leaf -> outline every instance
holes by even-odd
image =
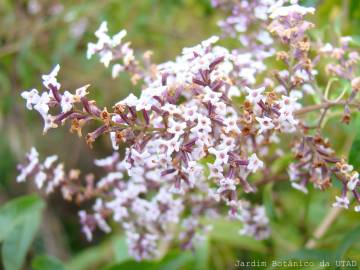
[[[65,264],[65,269],[70,270],[79,270],[100,269],[95,267],[102,265],[104,265],[104,263],[112,260],[114,255],[113,247],[113,243],[111,241],[107,241],[97,246],[91,247],[85,250],[77,255]]]
[[[103,270],[166,270],[170,269],[175,270],[187,269],[183,267],[185,267],[188,263],[192,261],[194,255],[188,251],[174,251],[169,253],[169,254],[159,261],[145,261],[137,262],[132,260],[121,263],[112,264],[102,269]]]
[[[38,197],[34,195],[30,195],[28,196],[24,196],[10,201],[0,208],[0,242],[4,240],[16,226],[22,222],[28,213],[36,213],[42,210],[44,206],[43,201]]]
[[[3,241],[2,248],[2,259],[5,270],[15,270],[20,269],[25,259],[28,250],[31,244],[39,226],[41,218],[41,212],[44,206],[44,204],[42,200],[36,196],[31,195],[18,198],[11,201],[4,205],[0,210],[0,241]]]
[[[128,249],[126,241],[126,239],[123,235],[122,237],[115,237],[115,239],[113,239],[113,246],[115,261],[119,263],[122,262],[126,261],[133,258],[128,254]]]
[[[63,264],[57,258],[49,256],[41,255],[43,256],[37,256],[32,262],[32,266],[33,270],[63,270],[65,269]]]
[[[226,219],[218,219],[214,220],[209,220],[205,222],[213,226],[213,228],[209,234],[210,239],[238,247],[248,250],[257,252],[262,253],[266,253],[267,249],[265,245],[261,241],[257,241],[249,237],[245,236],[239,234],[239,230],[241,229],[241,224],[237,222],[225,220]]]
[[[21,268],[25,259],[28,250],[34,238],[39,226],[41,219],[41,212],[28,213],[24,218],[22,222],[16,225],[9,235],[7,235],[2,245],[2,259],[5,270],[16,270]]]
[[[263,200],[266,211],[266,213],[270,220],[273,221],[277,220],[277,218],[273,202],[272,193],[273,183],[269,183],[271,184],[266,185],[263,191]]]
[[[195,246],[194,263],[193,269],[198,270],[205,270],[209,269],[209,260],[210,246],[210,242],[208,238],[206,236],[206,238]]]
[[[334,259],[337,260],[342,260],[351,246],[356,243],[359,242],[360,238],[360,226],[356,227],[356,228],[345,235],[337,249],[335,250],[334,255]]]

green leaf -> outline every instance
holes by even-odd
[[[346,254],[346,253],[350,248],[352,245],[360,241],[360,226],[356,227],[356,228],[345,235],[340,244],[334,253],[334,259],[337,260],[342,260]]]
[[[41,212],[45,204],[37,196],[25,196],[13,200],[4,205],[0,210],[0,241],[3,241],[2,248],[2,259],[5,270],[15,270],[20,269],[25,259],[28,250],[38,229],[41,218]]]
[[[104,263],[113,260],[114,254],[113,245],[112,241],[107,241],[100,245],[88,248],[74,257],[70,261],[65,264],[65,269],[70,270],[82,270],[95,269],[99,269],[100,266],[106,264]]]
[[[209,234],[210,239],[217,241],[248,250],[257,252],[262,253],[266,253],[267,249],[263,242],[254,240],[253,238],[245,236],[239,234],[239,229],[240,231],[242,225],[238,222],[225,220],[226,219],[218,219],[214,220],[209,220],[205,222],[213,226],[213,228]]]
[[[0,208],[0,242],[4,240],[11,232],[17,225],[23,222],[28,213],[36,213],[42,210],[44,206],[43,201],[38,197],[34,195],[24,196],[13,200],[7,203]]]
[[[209,260],[210,246],[210,242],[208,238],[205,238],[204,240],[197,244],[195,246],[194,263],[192,269],[199,270],[205,270],[209,269]]]
[[[23,264],[28,250],[31,244],[38,229],[41,219],[41,212],[28,213],[23,219],[23,222],[16,225],[9,235],[7,235],[2,245],[2,257],[3,263],[5,270],[15,270],[20,269]]]
[[[113,240],[113,246],[115,261],[119,263],[122,262],[132,259],[132,258],[128,253],[128,249],[126,241],[126,239],[123,235],[122,237],[115,237]]]
[[[32,262],[32,266],[33,270],[63,270],[65,269],[63,264],[56,258],[49,256],[42,255],[35,258]]]
[[[122,263],[112,264],[102,269],[103,270],[169,270],[167,269],[175,270],[188,269],[184,267],[193,260],[193,254],[188,251],[175,251],[170,253],[159,261],[143,261],[139,262],[133,261],[127,261]]]
[[[277,220],[276,214],[273,202],[272,193],[273,183],[269,183],[271,184],[266,185],[263,191],[263,200],[267,215],[271,221],[273,221]]]

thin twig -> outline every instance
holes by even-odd
[[[322,222],[315,231],[312,238],[308,240],[306,244],[305,245],[306,248],[314,248],[316,245],[316,241],[323,237],[326,232],[338,216],[341,213],[342,209],[343,208],[332,208],[325,217]]]

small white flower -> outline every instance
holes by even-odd
[[[291,185],[293,188],[298,190],[306,194],[308,193],[308,188],[307,190],[306,186],[303,185],[296,182],[292,182]]]
[[[273,19],[280,17],[284,17],[288,16],[292,14],[298,14],[303,16],[307,14],[307,13],[314,14],[315,10],[313,7],[304,7],[296,4],[294,5],[286,6],[282,6],[277,8],[270,14],[270,18]]]
[[[125,105],[131,107],[137,106],[138,102],[139,103],[138,99],[134,94],[130,93],[126,98],[118,102],[116,105]]]
[[[81,87],[75,90],[75,96],[76,100],[80,100],[83,96],[84,97],[90,93],[88,92],[87,91],[88,87],[89,89],[90,84],[88,84],[86,85]]]
[[[60,89],[61,86],[60,83],[57,82],[56,76],[57,76],[60,69],[60,65],[58,63],[48,75],[42,75],[43,85],[48,89],[50,89],[50,85],[51,85],[57,89]]]
[[[348,198],[347,197],[343,197],[342,195],[342,197],[336,196],[336,202],[331,205],[334,207],[343,208],[348,209],[350,203]]]
[[[50,102],[50,98],[47,92],[43,92],[42,94],[35,105],[34,108],[36,110],[45,118],[47,116],[49,109],[48,103]]]
[[[222,94],[221,92],[216,92],[212,90],[207,86],[204,89],[204,95],[202,99],[205,102],[209,102],[213,104],[215,104],[219,101]]]
[[[112,68],[112,78],[114,78],[118,77],[119,73],[123,71],[124,71],[124,66],[123,66],[120,64],[115,64]]]
[[[259,118],[261,117],[256,117],[256,119],[259,123],[260,124],[260,128],[258,132],[260,134],[267,130],[273,129],[276,126],[273,123],[271,118],[264,116],[266,117]]]
[[[211,132],[212,131],[211,120],[207,117],[201,114],[197,114],[197,125],[190,130],[193,132],[194,132],[194,134],[198,135],[198,133],[203,133],[207,134]]]
[[[227,163],[228,161],[228,153],[229,149],[225,148],[220,150],[218,150],[213,147],[212,147],[208,149],[208,152],[214,155],[215,155],[216,159],[214,163],[214,165],[222,165]]]
[[[223,176],[223,167],[221,165],[217,165],[209,163],[207,163],[208,167],[210,171],[209,178],[222,178]]]
[[[127,35],[127,31],[123,29],[124,30],[122,30],[115,35],[113,36],[112,41],[112,46],[114,47],[120,44],[121,44],[122,39]]]
[[[25,91],[21,93],[21,95],[25,100],[26,98],[26,107],[30,110],[34,109],[33,108],[33,105],[37,104],[40,98],[39,93],[36,89],[33,89],[29,91]]]
[[[353,173],[350,178],[349,182],[347,183],[347,187],[351,190],[355,190],[356,187],[359,181],[359,173],[357,172],[353,172]]]
[[[259,169],[263,168],[264,163],[259,159],[255,153],[254,153],[250,156],[249,160],[249,164],[248,162],[247,168],[248,170],[254,173],[255,172]]]
[[[49,169],[51,167],[54,162],[58,160],[58,156],[54,155],[47,157],[44,162],[43,164],[45,169]]]
[[[43,171],[40,171],[35,175],[34,180],[38,189],[41,189],[43,186],[46,180],[47,176]]]
[[[185,131],[185,127],[186,129],[187,125],[185,122],[178,122],[173,119],[174,118],[169,118],[169,122],[167,131],[172,134],[174,134],[177,138],[181,136]]]
[[[70,92],[66,91],[65,91],[61,99],[61,104],[62,112],[64,113],[70,111],[73,107],[74,99],[75,99],[73,95]]]
[[[257,104],[261,100],[264,98],[263,93],[265,91],[265,87],[261,87],[256,89],[251,89],[247,87],[245,87],[245,89],[248,94],[246,97],[247,100],[253,104]]]

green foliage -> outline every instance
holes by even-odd
[[[0,241],[2,241],[2,260],[5,270],[16,270],[20,269],[24,262],[28,250],[38,229],[41,219],[41,212],[44,207],[44,203],[36,196],[25,196],[12,200],[0,208]]]
[[[43,255],[35,258],[32,262],[32,266],[33,270],[65,270],[64,265],[57,259],[53,257]]]

